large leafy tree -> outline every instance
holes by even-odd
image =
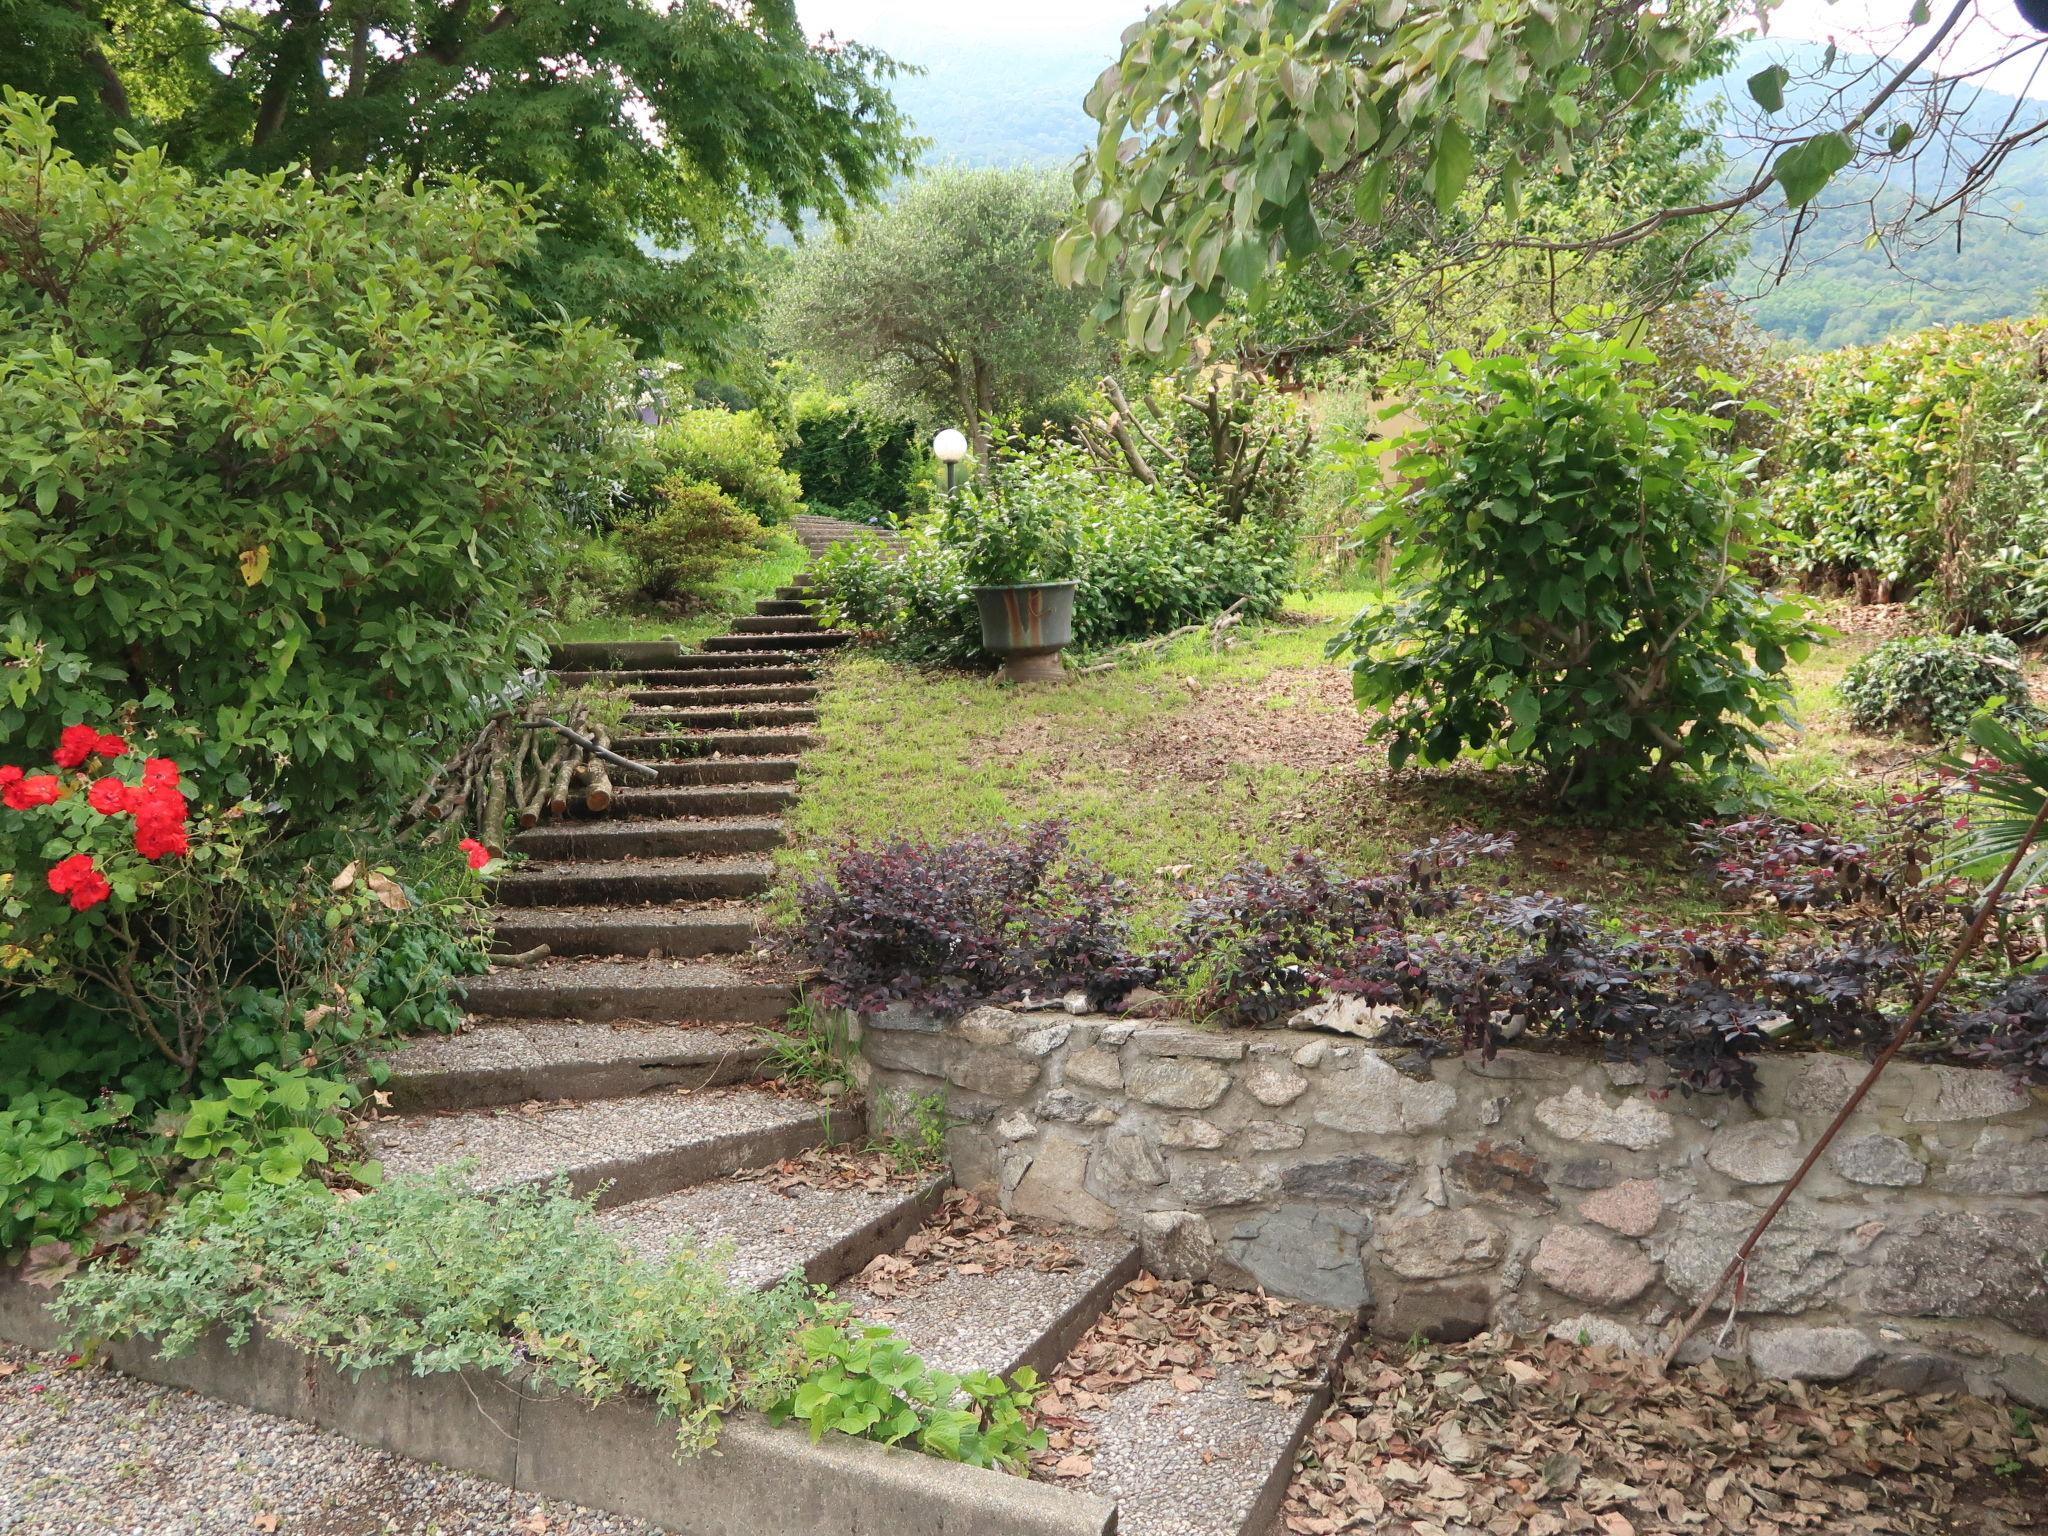
[[[203,171],[306,166],[321,174],[390,167],[417,179],[466,170],[533,190],[549,227],[522,269],[522,288],[543,308],[606,320],[662,351],[714,355],[750,292],[744,254],[766,227],[819,217],[841,222],[908,166],[908,141],[884,85],[895,65],[872,49],[806,36],[790,0],[292,0],[254,7],[216,0],[0,0],[0,84],[76,99],[59,118],[65,144],[87,158],[105,158],[121,133],[163,144],[174,160]]]
[[[947,169],[911,184],[892,206],[862,218],[843,242],[815,242],[798,254],[772,302],[770,335],[781,350],[808,361],[831,385],[865,387],[921,416],[956,420],[969,432],[980,464],[989,463],[987,431],[992,418],[1007,411],[1027,411],[1087,374],[1099,353],[1081,340],[1088,300],[1054,283],[1043,251],[1071,211],[1071,198],[1060,175],[1023,169]]]
[[[1736,130],[1752,153],[1730,182],[1701,197],[1644,208],[1603,228],[1524,230],[1520,216],[1524,190],[1544,177],[1569,172],[1641,102],[1688,75],[1736,17],[1720,0],[1168,0],[1127,32],[1121,57],[1099,80],[1086,103],[1101,130],[1076,179],[1086,206],[1053,250],[1061,277],[1102,287],[1101,319],[1120,321],[1130,344],[1169,353],[1230,304],[1233,291],[1263,298],[1271,272],[1422,201],[1448,215],[1486,163],[1485,202],[1500,215],[1480,248],[1574,256],[1624,247],[1681,226],[1707,236],[1760,216],[1781,216],[1796,233],[1828,188],[1911,181],[1914,194],[1885,207],[1879,236],[1919,237],[1976,200],[2011,150],[2048,132],[2048,113],[2024,112],[1987,123],[1970,110],[1977,84],[1943,76],[1933,66],[1974,17],[1977,0],[1900,0],[1907,40],[1892,57],[1857,62],[1830,49],[1810,79],[1773,64],[1747,81],[1754,116]],[[2048,36],[2011,40],[2008,60],[2048,49]],[[1349,207],[1338,221],[1320,203],[1340,185]],[[1776,0],[1742,0],[1765,20]]]

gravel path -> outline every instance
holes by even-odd
[[[0,1345],[0,1536],[461,1536],[656,1536],[657,1527],[515,1492],[502,1486],[368,1448],[308,1426],[104,1372],[64,1370],[61,1358]]]

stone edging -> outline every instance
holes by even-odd
[[[1115,1510],[1109,1502],[1026,1480],[835,1435],[815,1445],[798,1425],[773,1428],[750,1414],[729,1418],[713,1452],[678,1457],[673,1424],[659,1419],[652,1400],[636,1394],[594,1405],[552,1388],[532,1389],[499,1374],[472,1371],[415,1377],[386,1367],[355,1378],[329,1364],[258,1334],[237,1351],[215,1336],[177,1360],[161,1359],[145,1341],[127,1341],[108,1350],[110,1362],[126,1374],[308,1423],[367,1445],[501,1482],[519,1491],[589,1506],[700,1536],[953,1536],[962,1531],[1002,1532],[1007,1536],[1111,1536]],[[57,1347],[57,1331],[40,1292],[16,1280],[0,1280],[0,1337],[37,1350]]]

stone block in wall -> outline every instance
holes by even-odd
[[[1376,1259],[1404,1279],[1425,1280],[1443,1279],[1488,1268],[1498,1263],[1506,1248],[1506,1234],[1502,1229],[1470,1209],[1439,1209],[1388,1218],[1378,1223],[1372,1239]]]
[[[863,1057],[871,1066],[887,1071],[909,1072],[936,1079],[945,1077],[947,1068],[963,1050],[961,1044],[953,1036],[909,1031],[893,1031],[866,1035],[860,1044]]]
[[[1215,1061],[1177,1057],[1148,1057],[1134,1061],[1125,1074],[1125,1087],[1130,1096],[1145,1103],[1161,1107],[1192,1110],[1208,1108],[1218,1102],[1230,1088],[1230,1075]]]
[[[2030,1108],[2032,1101],[2024,1087],[2004,1073],[1948,1066],[1922,1066],[1915,1075],[1920,1078],[1903,1117],[1912,1124],[1948,1123],[2005,1116]]]
[[[1353,1153],[1291,1165],[1280,1174],[1281,1190],[1292,1196],[1389,1208],[1399,1199],[1415,1169],[1409,1164],[1367,1153]]]
[[[1225,1138],[1222,1130],[1208,1120],[1195,1116],[1178,1116],[1168,1120],[1161,1134],[1161,1144],[1167,1148],[1213,1150],[1222,1147]]]
[[[1241,1080],[1248,1093],[1263,1106],[1276,1109],[1290,1104],[1308,1090],[1309,1082],[1307,1078],[1282,1066],[1269,1063],[1256,1063],[1244,1073]]]
[[[1630,1097],[1618,1105],[1611,1105],[1582,1086],[1574,1085],[1567,1093],[1542,1100],[1535,1109],[1536,1120],[1552,1135],[1566,1142],[1615,1145],[1634,1151],[1644,1151],[1664,1145],[1674,1138],[1676,1131],[1671,1115],[1643,1098]]]
[[[1883,1187],[1909,1187],[1922,1183],[1927,1175],[1926,1165],[1905,1140],[1894,1136],[1874,1133],[1839,1137],[1830,1145],[1827,1156],[1830,1167],[1841,1177],[1854,1183]]]
[[[1752,1185],[1781,1184],[1795,1173],[1805,1154],[1805,1145],[1799,1125],[1791,1119],[1772,1119],[1722,1126],[1714,1132],[1705,1157],[1709,1166],[1735,1182]]]
[[[1132,1194],[1166,1184],[1169,1172],[1157,1144],[1156,1132],[1148,1125],[1114,1127],[1106,1133],[1093,1162],[1098,1185],[1108,1194]]]
[[[1183,1162],[1172,1175],[1171,1183],[1176,1197],[1193,1209],[1252,1204],[1270,1197],[1277,1189],[1278,1177],[1272,1171],[1231,1162]]]
[[[1159,1025],[1138,1029],[1129,1037],[1128,1048],[1136,1057],[1172,1057],[1218,1061],[1236,1061],[1245,1058],[1248,1044],[1241,1034],[1186,1026]]]
[[[1219,1246],[1204,1216],[1189,1211],[1157,1211],[1145,1213],[1139,1220],[1138,1233],[1142,1262],[1155,1274],[1169,1279],[1203,1280],[1209,1277],[1218,1259]]]
[[[1788,1206],[1771,1225],[1749,1259],[1741,1312],[1799,1314],[1831,1297],[1846,1268],[1847,1234],[1818,1223],[1797,1204]],[[1666,1284],[1681,1297],[1694,1303],[1713,1286],[1760,1215],[1760,1209],[1740,1201],[1720,1202],[1696,1199],[1684,1204],[1668,1237],[1652,1243],[1651,1256],[1663,1258]]]
[[[1063,1088],[1048,1090],[1040,1096],[1035,1106],[1037,1115],[1043,1119],[1075,1124],[1100,1125],[1112,1123],[1122,1111],[1122,1104],[1094,1099]]]
[[[1541,1160],[1519,1143],[1498,1143],[1483,1137],[1473,1146],[1452,1154],[1444,1173],[1449,1182],[1471,1198],[1525,1214],[1543,1214],[1555,1208]]]
[[[2048,1214],[1989,1211],[1943,1211],[1921,1217],[1913,1231],[1897,1233],[1880,1259],[1864,1300],[1870,1310],[1904,1316],[1991,1319],[2036,1338],[2048,1334],[2048,1274],[2042,1255],[2048,1251]]]
[[[963,1052],[946,1065],[943,1074],[947,1080],[965,1091],[997,1098],[1013,1098],[1027,1093],[1036,1085],[1042,1070],[1039,1060],[1015,1051],[982,1048]]]
[[[1090,1230],[1108,1230],[1117,1224],[1115,1210],[1085,1188],[1090,1155],[1089,1146],[1060,1136],[1049,1136],[1041,1145],[1009,1195],[1007,1209],[1014,1214],[1060,1222]]]
[[[1314,1121],[1335,1131],[1384,1135],[1412,1134],[1442,1125],[1456,1105],[1456,1090],[1449,1083],[1411,1080],[1379,1056],[1367,1052],[1349,1069],[1326,1072],[1318,1085]]]
[[[1370,1320],[1371,1331],[1379,1337],[1401,1340],[1417,1337],[1440,1342],[1461,1342],[1489,1329],[1496,1302],[1494,1287],[1481,1278],[1444,1282],[1399,1282],[1376,1288]]]
[[[1306,1131],[1300,1126],[1288,1122],[1269,1120],[1257,1120],[1247,1123],[1237,1134],[1237,1147],[1246,1152],[1266,1152],[1287,1151],[1300,1148],[1306,1140]]]
[[[1883,1353],[1881,1345],[1862,1330],[1846,1327],[1797,1327],[1754,1330],[1748,1344],[1750,1361],[1760,1374],[1776,1380],[1827,1382],[1848,1378],[1875,1361]]]
[[[1656,1267],[1639,1246],[1591,1228],[1556,1225],[1546,1231],[1529,1265],[1533,1273],[1552,1289],[1577,1301],[1605,1309],[1623,1306],[1639,1297],[1656,1279]]]
[[[1099,1046],[1090,1046],[1067,1056],[1063,1070],[1064,1080],[1089,1088],[1118,1092],[1124,1088],[1123,1072],[1117,1053]]]
[[[1646,1237],[1655,1229],[1663,1210],[1662,1194],[1656,1179],[1642,1178],[1623,1181],[1589,1195],[1579,1204],[1579,1216],[1627,1237]]]
[[[1355,1309],[1371,1299],[1364,1266],[1364,1245],[1372,1220],[1362,1213],[1321,1205],[1285,1204],[1241,1218],[1220,1244],[1221,1256],[1269,1291],[1343,1309]]]
[[[1952,1160],[1936,1181],[1943,1188],[1973,1194],[2015,1196],[2048,1195],[2048,1140],[2026,1138],[2001,1129],[1986,1129],[1966,1155]]]

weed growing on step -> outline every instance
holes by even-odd
[[[530,1368],[540,1380],[600,1401],[637,1389],[677,1419],[679,1445],[687,1452],[712,1446],[727,1414],[744,1408],[806,1421],[816,1438],[831,1429],[982,1466],[1020,1467],[1034,1444],[1020,1417],[1038,1388],[1035,1377],[937,1374],[886,1330],[849,1324],[849,1310],[793,1274],[764,1292],[732,1282],[726,1245],[685,1246],[658,1263],[635,1255],[594,1220],[594,1196],[574,1197],[563,1184],[477,1196],[455,1168],[341,1200],[315,1182],[257,1186],[238,1198],[211,1191],[171,1208],[120,1263],[91,1264],[61,1285],[54,1303],[75,1347],[142,1334],[173,1358],[214,1333],[241,1347],[260,1320],[266,1336],[355,1373],[387,1365],[418,1375],[469,1369],[509,1372]]]
[[[879,1106],[882,1122],[893,1128],[888,1135],[875,1139],[874,1150],[885,1156],[899,1173],[933,1172],[947,1166],[946,1136],[951,1124],[944,1094],[936,1092],[923,1094],[904,1094],[888,1097]]]

